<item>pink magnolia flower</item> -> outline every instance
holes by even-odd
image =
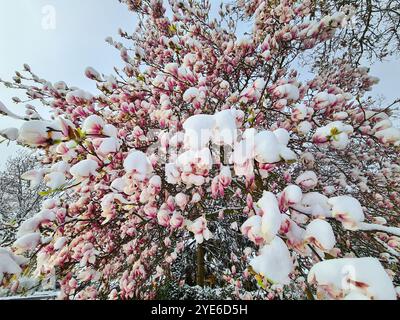
[[[211,232],[210,231],[207,227],[207,220],[203,217],[199,217],[193,222],[187,222],[187,229],[193,233],[194,233],[195,239],[198,244],[200,244],[204,242],[204,240],[209,240],[212,236]]]

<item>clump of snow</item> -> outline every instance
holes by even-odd
[[[331,206],[328,202],[329,198],[324,195],[317,192],[309,192],[311,193],[304,194],[301,203],[301,205],[296,207],[300,211],[313,216],[318,217],[332,217],[331,210]]]
[[[61,172],[56,171],[48,174],[44,177],[44,181],[46,182],[46,186],[53,190],[57,189],[64,185],[66,183],[66,179],[65,174]]]
[[[257,134],[254,139],[255,147],[255,158],[258,162],[263,163],[274,163],[278,162],[282,160],[289,161],[294,160],[297,158],[296,154],[287,147],[290,138],[288,132],[284,129],[281,128],[273,132],[269,131],[262,131]]]
[[[359,223],[364,221],[364,214],[361,205],[358,200],[350,196],[343,196],[335,197],[329,199],[329,203],[332,207],[332,217],[333,217],[342,222],[344,228],[351,230],[357,230]]]
[[[77,179],[82,179],[90,177],[92,175],[96,175],[97,173],[96,171],[99,167],[98,163],[94,160],[90,159],[86,159],[79,162],[73,166],[71,167],[70,172],[73,177]]]
[[[124,168],[127,173],[132,175],[139,180],[142,180],[150,174],[153,170],[153,168],[150,161],[146,155],[146,154],[141,151],[132,151],[126,158],[124,162]]]
[[[21,127],[19,131],[18,142],[25,145],[34,146],[32,147],[39,146],[45,146],[51,138],[49,127],[52,126],[50,122],[38,120],[32,120],[24,123]]]
[[[16,128],[8,128],[0,130],[0,136],[1,136],[6,139],[12,141],[16,141],[19,135],[19,130]],[[1,139],[0,141],[1,143]]]
[[[264,238],[267,243],[271,242],[277,234],[280,228],[282,220],[281,213],[279,207],[278,201],[275,195],[270,192],[264,191],[263,196],[258,202],[257,204],[261,209],[263,213],[262,220],[261,228],[262,234]]]
[[[307,171],[298,176],[298,177],[295,182],[296,184],[301,186],[303,189],[308,190],[313,188],[317,186],[318,182],[318,179],[316,174],[312,171]]]
[[[378,259],[367,257],[365,258],[349,258],[326,260],[319,263],[313,266],[308,275],[308,282],[312,284],[316,284],[319,289],[319,298],[344,298],[350,294],[352,295],[347,298],[355,297],[359,297],[360,294],[372,300],[396,300],[396,293],[390,277],[385,271]]]
[[[305,241],[314,245],[319,249],[323,251],[329,251],[333,249],[336,243],[335,236],[333,230],[331,226],[326,220],[316,219],[307,225],[304,239]]]
[[[396,146],[399,146],[400,144],[400,129],[394,127],[390,127],[376,132],[375,135],[376,137],[384,143],[392,143]]]
[[[258,245],[262,244],[264,242],[264,238],[261,232],[261,230],[262,218],[258,215],[254,215],[246,220],[244,224],[242,225],[240,229],[243,235],[253,242]]]
[[[273,241],[269,244],[265,245],[260,251],[260,255],[254,258],[249,262],[254,271],[267,279],[271,282],[277,284],[287,284],[289,281],[289,275],[293,269],[293,262],[289,251],[286,245],[282,239],[276,236]]]
[[[13,247],[16,248],[19,253],[23,253],[24,252],[29,251],[37,247],[37,246],[40,242],[41,237],[40,233],[31,233],[23,236],[18,239],[14,242]]]
[[[54,250],[60,250],[64,247],[68,240],[66,237],[61,237],[59,238],[55,241],[55,242],[53,246]]]
[[[75,90],[74,90],[67,93],[66,97],[66,101],[70,104],[80,105],[84,105],[88,103],[90,103],[93,98],[93,94],[92,96],[89,92],[79,89]]]
[[[283,208],[292,206],[297,204],[301,201],[303,196],[301,188],[296,185],[289,185],[284,189],[279,198],[280,207]]]
[[[300,95],[298,87],[292,84],[284,84],[275,88],[274,93],[273,91],[274,95],[275,95],[281,98],[284,98],[288,100],[296,101],[299,99]]]
[[[27,263],[28,259],[25,258],[14,254],[12,252],[5,248],[0,247],[0,282],[1,284],[5,273],[6,274],[14,274],[19,275],[22,271],[21,266]]]
[[[215,114],[215,126],[213,129],[213,134],[212,138],[214,143],[218,145],[230,145],[232,146],[237,139],[237,129],[235,117],[235,110],[228,109],[222,111]]]
[[[215,117],[211,115],[198,114],[187,119],[183,125],[185,131],[184,142],[186,147],[193,150],[197,150],[205,148],[209,142],[211,138],[213,129],[215,126]]]

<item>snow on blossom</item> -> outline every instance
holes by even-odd
[[[4,138],[5,139],[12,141],[16,141],[17,140],[19,135],[19,130],[16,128],[14,128],[10,127],[12,128],[1,129],[0,132],[0,136]],[[1,139],[0,141],[1,143]]]
[[[390,127],[376,132],[375,135],[376,137],[384,143],[392,143],[397,146],[400,145],[400,129],[394,127]]]
[[[323,143],[330,142],[331,146],[336,149],[341,150],[345,149],[349,142],[349,135],[353,132],[353,128],[351,125],[347,125],[340,121],[334,121],[323,127],[318,128],[315,133],[313,137],[314,143]]]
[[[44,209],[32,217],[26,220],[19,226],[17,234],[16,233],[17,238],[20,238],[26,235],[34,233],[37,231],[41,224],[51,221],[55,221],[56,217],[53,211],[48,209]],[[47,204],[45,202],[43,205]]]
[[[371,300],[396,300],[396,293],[390,277],[385,271],[378,259],[374,258],[366,257],[364,258],[347,258],[326,260],[318,263],[312,267],[308,275],[308,282],[312,284],[315,283],[320,290],[320,298],[343,298],[349,294],[355,293],[364,295]]]
[[[215,144],[220,145],[229,145],[233,146],[236,141],[237,137],[237,130],[235,114],[235,109],[228,109],[219,112],[214,115],[215,119],[215,125],[213,129],[212,139]]]
[[[344,195],[345,196],[340,196],[329,199],[328,203],[332,206],[332,217],[342,222],[344,228],[351,230],[357,230],[359,223],[364,221],[364,213],[361,205],[358,200],[350,196]]]
[[[289,274],[293,271],[294,265],[289,251],[286,245],[282,239],[276,236],[271,243],[266,245],[260,249],[260,255],[254,258],[249,262],[254,271],[267,279],[271,282],[275,284],[285,284],[289,283]]]
[[[79,106],[84,105],[90,103],[90,102],[93,98],[92,94],[89,93],[89,92],[79,89],[75,90],[74,90],[67,93],[66,97],[66,101],[71,104],[74,104]]]
[[[21,266],[27,263],[27,259],[23,257],[14,254],[8,249],[0,247],[0,282],[1,284],[5,273],[6,274],[10,274],[17,275],[21,273],[22,271]]]
[[[174,163],[169,163],[165,165],[165,174],[167,183],[172,184],[178,184],[181,179],[181,175],[176,164]]]
[[[21,119],[22,121],[22,117],[21,117],[17,115],[11,111],[0,101],[0,115],[2,115],[10,117],[16,119]]]
[[[102,222],[103,226],[105,224],[114,218],[117,212],[116,213],[116,208],[115,204],[117,203],[124,204],[129,204],[129,200],[128,202],[121,194],[110,193],[105,195],[102,199],[100,204],[101,206],[101,216],[106,219]]]
[[[335,94],[333,94],[325,92],[320,92],[314,97],[315,107],[318,109],[324,109],[334,104],[337,100],[337,98]]]
[[[100,135],[102,132],[103,128],[105,124],[103,119],[100,116],[96,115],[92,115],[85,119],[85,120],[82,125],[82,129],[86,134],[91,135]]]
[[[96,171],[99,167],[98,163],[94,160],[90,159],[86,159],[79,162],[71,167],[70,172],[73,177],[77,179],[82,179],[87,178],[93,175],[96,175],[97,173]]]
[[[117,179],[113,180],[110,186],[111,188],[112,189],[119,192],[124,192],[124,190],[127,186],[127,182],[124,176],[119,178],[115,178]]]
[[[182,193],[178,193],[175,197],[175,201],[177,206],[183,211],[188,203],[189,202],[189,198],[186,194]]]
[[[283,234],[287,237],[287,244],[291,247],[300,250],[304,251],[303,244],[304,246],[304,241],[305,229],[301,228],[298,224],[287,216],[283,215],[280,231]]]
[[[33,169],[22,174],[21,177],[24,180],[30,181],[30,187],[33,188],[37,187],[43,180],[46,171],[42,169]]]
[[[54,250],[60,250],[64,247],[68,240],[66,237],[61,237],[59,238],[55,241],[53,246],[54,248]]]
[[[243,134],[241,141],[235,144],[233,152],[230,158],[230,162],[234,164],[234,171],[237,176],[249,176],[253,174],[254,168],[254,159],[253,161],[255,150],[255,141],[256,129],[247,129]]]
[[[207,226],[207,221],[204,217],[200,217],[195,220],[196,221],[190,222],[192,221],[186,221],[187,227],[188,230],[194,234],[196,242],[201,245],[204,241],[205,240],[209,240],[212,236],[211,232],[210,231]]]
[[[157,213],[157,218],[158,224],[164,227],[168,227],[170,225],[171,213],[168,209],[161,208]]]
[[[274,132],[268,131],[262,131],[256,134],[254,141],[255,145],[255,159],[260,163],[275,163],[281,161],[282,159],[286,161],[295,160],[297,157],[295,153],[286,146],[289,141],[289,135],[285,129],[279,129]]]
[[[263,163],[275,163],[281,160],[278,140],[276,136],[273,132],[269,131],[262,131],[257,134],[255,138],[255,151],[256,155],[255,158],[258,162]]]
[[[184,122],[183,127],[185,131],[184,142],[186,147],[192,150],[199,150],[205,148],[209,142],[211,138],[213,130],[215,126],[215,117],[212,115],[198,114],[200,115],[195,115],[189,118]]]
[[[146,155],[146,154],[141,151],[132,151],[126,158],[124,161],[124,167],[125,171],[129,174],[133,174],[137,179],[142,180],[150,174],[153,170],[153,168],[150,161]]]
[[[19,131],[18,142],[24,145],[28,145],[34,147],[42,146],[46,146],[52,139],[52,134],[50,130],[52,123],[47,121],[37,120],[32,120],[24,123],[21,127]]]
[[[232,180],[232,175],[231,170],[229,166],[224,166],[222,167],[221,168],[220,173],[218,177],[219,182],[221,186],[225,188],[227,187],[231,184]]]
[[[188,172],[189,173],[193,171],[193,166],[200,171],[205,171],[210,170],[213,163],[212,156],[209,148],[203,148],[203,149],[196,151],[189,150],[183,153],[177,158],[176,163],[179,168],[184,172]]]
[[[292,84],[284,84],[275,88],[273,93],[278,97],[287,99],[288,100],[296,101],[299,99],[300,95],[298,87]]]
[[[312,129],[312,124],[308,121],[303,121],[298,124],[297,129],[298,133],[304,136],[306,136]]]
[[[40,233],[31,233],[23,236],[19,238],[14,242],[13,247],[16,248],[18,253],[22,253],[28,251],[29,251],[37,247],[37,246],[40,242],[41,237]]]
[[[279,196],[279,200],[280,208],[286,208],[297,204],[302,201],[302,196],[303,196],[301,188],[296,185],[288,185]]]
[[[62,172],[57,171],[49,173],[43,177],[46,184],[46,186],[53,190],[55,190],[59,188],[65,184],[66,182],[66,178],[64,173]]]
[[[262,218],[261,216],[255,215],[246,220],[244,224],[242,225],[240,229],[242,234],[248,238],[257,245],[262,245],[260,244],[264,243],[264,238],[261,232]]]
[[[191,102],[195,99],[200,95],[200,92],[198,88],[192,87],[188,89],[184,92],[183,99],[185,102]]]
[[[304,239],[305,241],[314,245],[319,249],[323,251],[329,251],[333,249],[336,243],[335,236],[333,230],[331,226],[326,220],[316,219],[307,225]]]
[[[119,140],[114,137],[110,137],[110,138],[101,139],[101,141],[100,145],[97,150],[101,155],[106,156],[112,153],[114,153],[118,152],[120,147],[120,143]]]
[[[291,118],[293,121],[300,121],[306,119],[309,111],[309,110],[310,109],[303,105],[299,105],[292,109]]]
[[[270,192],[264,191],[263,196],[257,203],[258,206],[263,212],[261,228],[262,234],[264,238],[267,243],[271,242],[277,234],[280,228],[282,220],[282,216],[279,207],[277,198],[274,194]]]
[[[329,198],[324,195],[317,192],[311,192],[303,195],[303,197],[301,201],[301,205],[296,207],[298,209],[302,212],[309,214],[316,217],[332,217],[331,210],[331,206],[328,202]]]
[[[303,189],[308,190],[313,188],[317,186],[318,182],[318,179],[316,174],[312,171],[307,171],[298,176],[298,177],[295,181],[295,183],[303,188]]]

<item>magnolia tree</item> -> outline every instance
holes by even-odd
[[[58,277],[61,299],[148,299],[159,298],[185,288],[215,288],[221,298],[246,299],[396,299],[396,287],[399,283],[398,262],[400,253],[399,194],[400,163],[398,157],[400,130],[391,124],[390,112],[397,104],[382,105],[365,95],[377,81],[353,56],[367,50],[355,50],[348,36],[366,25],[351,5],[323,10],[310,1],[243,1],[221,6],[217,18],[210,18],[211,6],[207,1],[170,1],[168,6],[157,0],[146,1],[120,0],[138,15],[139,23],[134,35],[120,30],[121,42],[108,38],[107,42],[120,51],[125,67],[107,76],[89,67],[84,74],[96,83],[100,93],[95,95],[62,82],[52,83],[40,78],[26,65],[7,86],[26,91],[27,101],[14,98],[18,104],[35,100],[51,108],[52,119],[43,119],[32,105],[26,105],[26,115],[20,117],[1,104],[2,114],[26,120],[21,129],[3,129],[2,135],[23,145],[42,150],[42,169],[26,172],[23,177],[36,184],[42,180],[48,188],[42,210],[19,226],[16,243],[9,248],[0,248],[0,282],[14,292],[19,286],[18,274],[29,274],[44,281]],[[241,21],[253,24],[250,31],[240,38],[237,31]],[[327,51],[327,43],[340,43],[342,49]]]
[[[35,214],[40,210],[40,204],[43,198],[40,193],[42,185],[29,185],[29,182],[22,179],[24,173],[39,166],[37,160],[34,154],[26,151],[20,151],[15,155],[10,157],[6,162],[5,169],[0,172],[0,246],[4,246],[11,245],[15,240],[16,232],[20,224],[25,220]]]

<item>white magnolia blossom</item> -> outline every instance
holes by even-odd
[[[323,127],[318,128],[315,133],[313,137],[314,142],[321,143],[330,142],[332,147],[336,149],[341,150],[346,148],[349,142],[349,135],[353,133],[353,128],[351,125],[347,125],[340,121],[334,121]]]

